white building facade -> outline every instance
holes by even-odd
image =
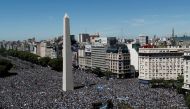
[[[183,57],[184,53],[184,50],[188,50],[185,48],[139,48],[139,79],[141,80],[145,80],[160,79],[162,78],[166,80],[172,79],[176,80],[178,76],[179,75],[183,75],[184,73],[184,61]]]
[[[184,52],[184,57],[183,55],[184,59],[184,83],[183,88],[189,90],[190,90],[190,50],[188,50]]]
[[[87,69],[92,67],[91,53],[92,52],[87,52],[86,54],[85,50],[85,46],[83,44],[83,47],[82,45],[78,51],[78,59],[79,67],[83,69]]]
[[[133,49],[132,44],[127,44],[128,50],[129,48],[130,56],[131,64],[137,72],[138,70],[138,64],[139,66],[138,61],[138,55],[139,57],[138,52],[134,47]]]

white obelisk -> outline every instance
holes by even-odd
[[[70,30],[69,17],[66,13],[63,20],[64,24],[63,23],[64,27],[63,32],[64,30],[63,39],[63,91],[73,90],[74,89],[73,82],[72,64],[72,56],[71,45],[70,34]]]

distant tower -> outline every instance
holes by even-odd
[[[174,27],[172,30],[172,37],[174,37],[175,36],[174,31]]]
[[[64,29],[63,32],[64,30],[63,39],[63,91],[73,90],[74,89],[73,82],[72,64],[72,58],[71,45],[70,34],[70,30],[69,17],[66,13],[63,20],[64,24],[62,25],[64,25]]]

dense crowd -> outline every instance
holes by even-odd
[[[75,87],[84,86],[71,91],[66,92],[62,91],[62,73],[51,70],[51,68],[47,67],[42,67],[38,65],[32,64],[29,62],[23,61],[16,58],[9,58],[14,65],[13,69],[9,72],[13,73],[17,73],[17,75],[7,77],[3,78],[0,78],[0,108],[11,109],[22,109],[20,108],[29,109],[82,109],[87,109],[92,108],[92,103],[101,102],[105,102],[110,99],[111,99],[114,105],[114,108],[117,108],[118,103],[123,102],[127,103],[136,109],[143,109],[141,108],[154,109],[188,109],[185,104],[183,95],[177,93],[175,90],[159,88],[151,88],[147,85],[139,84],[138,79],[109,79],[96,77],[96,75],[91,73],[86,72],[82,70],[78,69],[73,70],[74,74],[74,81]]]

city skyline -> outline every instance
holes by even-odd
[[[190,1],[186,0],[178,1],[180,0],[171,0],[163,1],[165,0],[153,1],[150,0],[140,1],[123,0],[119,1],[114,0],[106,1],[97,0],[88,2],[90,1],[85,0],[81,1],[63,1],[59,0],[53,1],[49,0],[45,0],[37,1],[39,0],[27,1],[22,0],[18,1],[10,1],[11,0],[1,2],[0,7],[0,11],[1,15],[0,20],[0,40],[21,40],[26,39],[32,37],[36,37],[37,40],[52,38],[58,36],[62,35],[62,19],[66,11],[71,17],[71,34],[78,36],[79,33],[88,33],[92,34],[98,32],[99,32],[101,36],[128,36],[128,38],[132,38],[136,37],[140,34],[143,34],[151,36],[155,35],[155,34],[160,36],[170,34],[172,33],[172,28],[174,28],[176,34],[181,34],[190,33],[189,20],[190,16],[188,13]]]

